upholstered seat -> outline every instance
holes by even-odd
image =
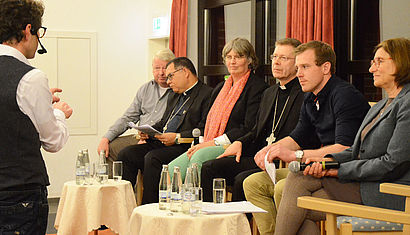
[[[338,216],[337,219],[337,226],[339,230],[340,228],[340,224],[347,223],[351,224],[352,226],[352,231],[355,232],[374,232],[379,231],[383,232],[392,231],[402,231],[403,229],[403,224],[376,220],[362,218],[346,216]]]

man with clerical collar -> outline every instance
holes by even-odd
[[[233,184],[233,194],[232,201],[238,201],[245,200],[242,187],[243,180],[248,176],[256,172],[261,171],[256,164],[249,165],[247,169],[240,166],[240,159],[244,157],[247,158],[253,158],[257,152],[265,146],[289,135],[296,125],[299,117],[300,108],[303,101],[303,93],[296,76],[295,55],[294,51],[297,46],[301,44],[297,39],[286,38],[277,41],[275,44],[275,50],[271,56],[272,64],[272,74],[279,82],[264,91],[260,104],[255,124],[251,131],[232,143],[218,159],[204,162],[201,175],[202,179],[201,184],[204,189],[204,200],[212,199],[212,196],[205,196],[208,187],[212,193],[212,179],[216,177],[222,177],[226,179],[228,184]]]
[[[312,41],[301,45],[296,48],[296,58],[297,76],[303,91],[307,92],[302,106],[298,123],[295,129],[286,137],[273,144],[266,146],[254,156],[255,162],[261,169],[265,170],[265,155],[269,163],[278,158],[284,162],[299,161],[304,162],[306,158],[317,157],[323,157],[327,154],[339,152],[351,146],[358,129],[369,108],[368,104],[363,95],[350,84],[334,76],[336,56],[330,45],[317,41]],[[276,185],[270,180],[266,171],[254,174],[245,179],[243,186],[247,200],[269,212],[262,216],[254,214],[258,227],[262,230],[261,234],[274,234],[276,211],[279,205],[287,174],[287,169],[277,171]]]
[[[136,181],[136,177],[139,169],[144,172],[144,183],[143,204],[146,204],[146,198],[158,197],[158,188],[161,169],[163,164],[167,164],[182,153],[186,152],[191,144],[178,144],[178,138],[192,137],[192,130],[199,127],[203,133],[203,128],[198,125],[202,119],[205,119],[208,112],[211,92],[213,90],[198,80],[195,68],[191,61],[185,57],[179,57],[170,61],[166,66],[167,83],[175,93],[170,94],[168,98],[167,107],[161,120],[151,127],[163,132],[154,136],[149,136],[145,133],[141,133],[141,139],[146,140],[145,144],[129,146],[119,152],[118,159],[123,161],[123,179],[130,181],[134,187]],[[149,190],[153,187],[156,190]]]
[[[139,139],[138,133],[137,135],[131,134],[133,135],[120,136],[129,128],[128,123],[131,122],[138,124],[140,126],[145,124],[152,125],[159,121],[162,117],[166,108],[167,100],[170,93],[172,92],[167,83],[167,80],[165,72],[167,63],[176,57],[170,49],[162,49],[155,53],[152,59],[152,69],[153,79],[141,86],[138,90],[131,104],[120,118],[113,124],[102,138],[98,146],[97,151],[99,153],[104,150],[110,170],[112,166],[113,162],[117,160],[119,152],[124,148],[130,145],[134,145],[144,142]],[[110,177],[112,174],[112,169],[109,173]]]

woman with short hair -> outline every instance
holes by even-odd
[[[212,94],[211,101],[211,106],[208,114],[206,120],[204,132],[204,142],[193,146],[185,153],[181,155],[169,164],[171,174],[175,165],[180,167],[182,179],[184,179],[187,168],[194,162],[198,164],[199,170],[203,162],[214,159],[224,152],[223,145],[230,144],[240,137],[250,131],[256,122],[256,116],[263,91],[269,86],[262,79],[254,74],[258,61],[253,47],[247,39],[241,38],[235,38],[225,45],[222,52],[222,58],[230,74],[228,78],[216,86]],[[256,165],[251,158],[250,164]]]

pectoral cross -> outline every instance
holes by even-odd
[[[266,140],[268,144],[269,145],[270,145],[275,142],[276,138],[274,135],[274,133],[272,132],[269,137],[266,138]]]

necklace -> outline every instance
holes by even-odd
[[[277,108],[278,102],[278,93],[276,98],[274,114],[274,118],[273,122],[272,131],[269,137],[265,138],[269,146],[270,145],[274,142],[275,142],[276,138],[274,135],[274,133],[278,126],[283,115],[284,111],[285,110],[290,97],[291,96],[288,96],[284,106],[278,119],[277,123],[275,125],[276,119]]]
[[[190,98],[189,96],[179,108],[175,113],[176,105],[174,108],[171,114],[169,119],[167,121],[164,127],[163,128],[163,132],[164,134],[167,129],[167,127],[170,121],[177,115],[187,102]]]

